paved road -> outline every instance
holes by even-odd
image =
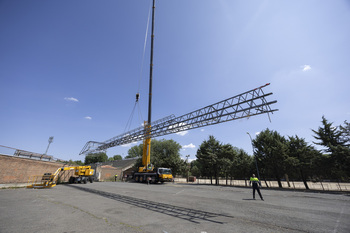
[[[343,194],[332,194],[269,190],[261,190],[266,201],[253,200],[250,189],[243,188],[201,185],[174,184],[156,185],[150,185],[134,183],[110,182],[102,182],[90,184],[59,185],[51,189],[40,190],[26,189],[0,189],[0,233],[17,232],[31,233],[38,232],[46,233],[65,232],[148,232],[171,233],[180,232],[201,233],[224,232],[342,232],[350,233],[350,196]]]

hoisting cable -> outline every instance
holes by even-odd
[[[135,110],[135,109],[137,105],[139,110],[139,105],[138,103],[140,95],[138,92],[136,95],[136,100],[132,111],[127,123],[125,128],[124,133],[130,130],[131,125]]]
[[[133,117],[136,105],[138,104],[135,102],[133,109],[126,125],[124,131],[124,133],[130,130],[131,124]]]
[[[143,118],[141,113],[140,104],[139,106],[140,89],[142,77],[144,62],[145,53],[148,35],[150,18],[152,6],[151,1],[150,2],[149,11],[148,16],[146,30],[144,43],[142,59],[141,64],[140,75],[139,79],[137,92],[136,96],[136,100],[132,111],[125,128],[124,133],[127,131],[129,131],[131,126],[132,121],[135,111],[136,105],[138,108],[138,110],[139,122],[143,123]]]
[[[150,3],[148,16],[146,29],[145,36],[143,51],[141,66],[140,75],[138,86],[138,92],[139,94],[141,82],[143,70],[144,62],[145,53],[147,41],[149,28],[150,17],[151,13],[152,6]]]

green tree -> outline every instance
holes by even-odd
[[[350,146],[350,123],[349,123],[346,121],[344,121],[344,126],[342,125],[339,126],[341,133],[341,140],[344,144],[346,146]]]
[[[253,140],[253,144],[257,151],[255,151],[257,159],[264,168],[275,177],[277,181],[280,188],[282,188],[281,177],[285,174],[286,168],[286,164],[285,162],[288,157],[288,146],[285,138],[275,131],[271,131],[267,129],[263,131]]]
[[[200,163],[201,174],[205,176],[210,177],[211,181],[211,185],[213,183],[212,181],[213,175],[216,180],[217,181],[219,170],[218,171],[219,166],[218,161],[220,150],[221,145],[220,145],[219,141],[216,140],[214,136],[210,135],[208,140],[207,141],[203,141],[198,150],[196,155],[198,163]]]
[[[174,176],[181,173],[185,168],[185,162],[181,160],[180,153],[181,145],[176,142],[172,140],[166,140],[164,139],[160,140],[152,139],[151,144],[151,163],[156,167],[163,167],[171,169]],[[142,166],[142,156],[143,144],[132,147],[128,152],[128,156],[125,158],[139,158],[134,167],[137,169]]]
[[[249,156],[243,149],[235,148],[237,154],[232,164],[232,167],[231,172],[233,177],[238,178],[242,178],[246,179],[248,174],[252,174],[254,170],[255,166],[253,157]]]
[[[128,154],[125,158],[125,159],[132,158],[142,157],[143,148],[143,144],[139,144],[141,145],[137,145],[132,147],[128,150]]]
[[[161,140],[157,140],[153,139],[151,145],[151,163],[156,167],[162,167],[171,168],[172,172],[174,176],[181,173],[186,169],[186,165],[184,161],[181,159],[180,154],[181,145],[176,142],[173,140],[167,140],[163,139]]]
[[[325,147],[324,151],[329,154],[329,166],[328,166],[331,171],[330,177],[333,178],[345,180],[349,178],[350,174],[350,159],[349,136],[349,125],[345,120],[345,126],[336,127],[323,116],[322,119],[322,127],[321,125],[316,132],[316,130],[312,130],[316,135],[313,137],[320,142],[314,142],[315,144],[320,145]]]
[[[237,161],[237,150],[232,145],[228,144],[223,144],[225,145],[221,145],[220,148],[218,156],[218,166],[219,172],[218,172],[220,177],[225,177],[227,186],[228,182],[229,177],[232,177],[232,171],[233,163]],[[218,184],[218,180],[216,183]]]
[[[99,162],[104,162],[108,161],[108,157],[105,152],[100,152],[98,153],[92,153],[88,154],[85,158],[85,165],[91,164]]]
[[[122,160],[123,159],[121,155],[114,155],[114,156],[109,158],[108,160],[111,161]]]
[[[200,170],[196,165],[191,168],[191,173],[192,175],[197,177],[198,178],[201,176],[200,171]]]
[[[339,128],[332,125],[333,123],[329,122],[323,115],[322,118],[322,126],[319,127],[317,131],[316,130],[312,130],[316,135],[313,137],[319,141],[320,142],[313,142],[317,145],[320,145],[326,147],[325,152],[332,152],[334,147],[341,146],[345,146],[346,144],[342,138],[341,139],[343,132],[337,129]]]
[[[289,150],[289,158],[287,159],[287,163],[289,170],[288,174],[290,174],[294,171],[296,171],[298,177],[300,177],[304,184],[306,189],[309,189],[307,182],[307,178],[312,175],[312,164],[316,156],[322,156],[314,147],[307,144],[304,139],[297,136],[293,137],[293,136],[289,138],[288,142]]]
[[[81,160],[77,160],[75,161],[74,162],[74,163],[80,166],[83,166],[84,164]]]
[[[85,164],[80,160],[78,160],[74,161],[70,159],[69,161],[64,161],[65,164],[74,165],[82,166]]]

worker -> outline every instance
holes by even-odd
[[[258,193],[262,201],[264,201],[263,197],[262,196],[260,191],[261,183],[257,177],[256,178],[255,174],[252,174],[252,177],[250,177],[250,186],[252,183],[253,189],[253,198],[255,201],[255,191],[257,190]]]
[[[116,173],[115,178],[115,183],[117,181],[118,175]]]

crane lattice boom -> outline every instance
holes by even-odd
[[[148,137],[152,138],[202,127],[253,116],[267,113],[268,114],[279,110],[277,109],[271,109],[269,106],[277,102],[276,100],[268,102],[265,98],[273,94],[271,93],[265,94],[262,89],[270,84],[265,85],[227,99],[205,107],[187,114],[177,117],[173,115],[164,118],[154,122],[152,122],[151,133],[147,134],[145,127],[141,127],[112,138],[103,142],[88,141],[80,153],[81,154],[86,154],[105,150],[112,147],[142,140]]]

